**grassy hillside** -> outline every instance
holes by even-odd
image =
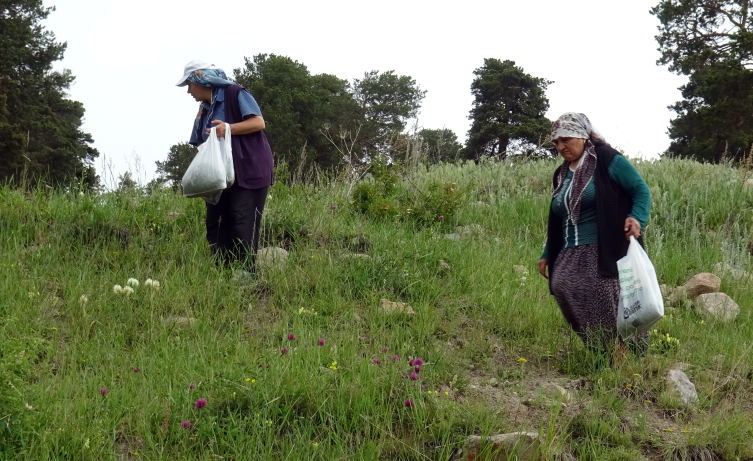
[[[456,166],[446,165],[396,174],[385,167],[365,185],[353,187],[342,178],[312,186],[274,185],[265,215],[263,246],[285,248],[289,253],[280,266],[265,266],[256,283],[234,281],[232,271],[217,271],[204,241],[204,203],[164,191],[150,197],[134,192],[104,194],[0,189],[0,454],[3,459],[256,459],[303,460],[356,459],[447,460],[469,434],[487,435],[522,430],[540,432],[544,459],[753,459],[753,319],[753,282],[723,278],[722,289],[741,306],[741,314],[730,324],[702,318],[689,306],[671,311],[657,326],[647,358],[631,357],[615,369],[600,367],[565,323],[536,267],[542,249],[554,161]],[[653,191],[652,214],[644,237],[661,282],[675,286],[721,262],[751,272],[750,239],[753,234],[753,187],[742,187],[747,173],[726,167],[667,160],[635,164]],[[685,362],[701,399],[696,409],[684,408],[664,390],[664,373],[676,362]],[[548,382],[566,387],[573,397],[565,405],[545,393]],[[409,304],[416,314],[385,314],[380,299]],[[131,277],[141,281],[130,295],[113,292]],[[408,360],[421,357],[423,364],[418,374]],[[147,277],[159,281],[159,290],[145,285]],[[680,344],[664,341],[667,333]]]

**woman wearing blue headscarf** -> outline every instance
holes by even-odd
[[[274,183],[272,153],[264,133],[265,123],[258,105],[252,95],[244,88],[228,79],[224,71],[205,61],[195,60],[187,64],[177,86],[188,86],[187,91],[200,105],[194,124],[189,143],[197,147],[207,140],[212,127],[216,127],[217,138],[225,137],[226,126],[230,128],[235,178],[233,185],[224,191],[216,205],[207,204],[206,227],[206,237],[212,251],[223,264],[233,261],[241,261],[250,272],[254,271],[254,257],[257,252],[261,219],[269,187]]]

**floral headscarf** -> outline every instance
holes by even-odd
[[[583,192],[593,176],[596,168],[597,158],[595,147],[608,144],[602,135],[595,129],[586,115],[581,113],[567,112],[559,117],[552,125],[551,137],[552,141],[562,137],[566,137],[586,139],[584,152],[578,167],[573,176],[569,207],[572,221],[576,223],[579,219],[581,198]],[[553,198],[560,192],[570,166],[570,161],[564,161],[559,170],[558,183],[552,195]]]
[[[214,67],[210,69],[202,69],[194,71],[188,76],[187,80],[196,85],[208,88],[217,88],[215,87],[224,88],[234,84],[234,82],[230,80],[222,69]]]

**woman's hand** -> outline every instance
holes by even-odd
[[[218,120],[214,120],[211,122],[216,128],[216,134],[218,138],[222,138],[225,136],[226,126],[225,122]],[[205,134],[209,135],[211,131],[211,129],[207,129]]]
[[[632,236],[637,239],[641,236],[641,227],[636,218],[628,217],[625,222],[624,230],[626,234],[626,239],[629,240],[631,235]]]
[[[545,279],[548,279],[547,270],[548,260],[544,259],[542,259],[538,261],[539,272]]]

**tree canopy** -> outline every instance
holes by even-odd
[[[161,181],[166,181],[170,183],[172,187],[178,187],[183,177],[191,162],[196,155],[198,149],[186,142],[171,146],[165,161],[156,161],[157,170],[158,176]]]
[[[509,148],[512,141],[516,147],[516,153],[534,151],[546,140],[552,123],[544,116],[550,105],[545,93],[547,86],[553,82],[526,74],[523,69],[515,65],[514,61],[489,58],[484,60],[484,65],[474,71],[475,78],[470,87],[474,98],[469,118],[472,122],[463,156],[467,158],[479,158],[482,154],[504,159],[510,152]]]
[[[42,0],[4,0],[0,9],[0,153],[0,180],[14,179],[17,183],[23,173],[30,179],[44,177],[57,184],[65,184],[73,180],[83,180],[91,186],[99,183],[92,163],[99,153],[89,145],[94,141],[90,135],[80,130],[85,109],[81,103],[68,99],[66,92],[75,78],[70,71],[52,71],[52,64],[62,59],[67,44],[56,41],[54,34],[40,24],[55,8],[44,8]]]
[[[717,161],[723,158],[739,158],[749,151],[753,142],[753,49],[753,19],[750,13],[753,2],[746,0],[663,0],[650,11],[661,23],[656,37],[661,55],[657,64],[668,66],[670,71],[690,77],[688,83],[680,88],[684,99],[669,107],[678,115],[670,123],[668,132],[672,141],[666,155],[695,158],[699,160]]]

